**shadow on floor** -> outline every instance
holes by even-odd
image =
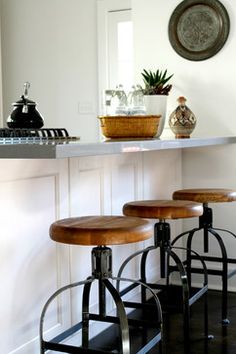
[[[229,317],[230,323],[227,327],[223,327],[221,323],[221,292],[209,290],[208,294],[209,318],[209,334],[213,334],[214,338],[210,340],[205,340],[203,337],[203,303],[201,299],[192,306],[191,319],[191,352],[188,354],[236,354],[236,293],[229,293]],[[178,314],[172,314],[171,316],[165,317],[166,329],[166,354],[184,354],[183,345],[182,315]],[[112,330],[107,330],[102,336],[103,340],[112,336]],[[94,340],[95,345],[100,347],[101,341],[101,335]],[[151,354],[159,354],[158,345],[149,352]],[[132,333],[132,341],[140,341],[140,333],[135,338],[135,333]]]

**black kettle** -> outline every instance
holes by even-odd
[[[12,104],[14,108],[7,120],[7,124],[9,128],[28,128],[37,129],[42,128],[44,124],[44,120],[36,108],[36,102],[33,101],[28,99],[28,93],[30,85],[31,84],[27,81],[24,85],[24,92],[22,96],[21,95],[21,99]]]

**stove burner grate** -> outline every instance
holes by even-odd
[[[59,139],[72,139],[65,128],[43,128],[39,129],[21,128],[15,128],[11,129],[7,128],[1,128],[0,131],[0,139],[5,138],[34,138],[42,140]]]

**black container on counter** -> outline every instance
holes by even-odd
[[[24,94],[22,95],[20,100],[19,100],[12,104],[14,108],[7,120],[7,124],[9,128],[36,128],[38,129],[43,127],[44,123],[44,121],[42,117],[36,108],[36,102],[33,101],[28,99],[28,93],[30,85],[27,81],[24,85]]]

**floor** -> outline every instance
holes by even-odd
[[[208,294],[209,318],[209,333],[215,337],[210,340],[206,340],[202,339],[203,327],[202,304],[200,300],[192,306],[191,328],[191,354],[236,354],[236,293],[229,293],[229,314],[230,324],[225,327],[222,326],[221,321],[221,297],[219,292],[213,291],[209,291]],[[167,334],[167,347],[166,354],[183,354],[183,339],[181,323],[181,317],[179,314],[175,314],[170,318]],[[151,353],[158,353],[154,349]]]
[[[202,300],[198,300],[192,307],[191,324],[191,350],[189,354],[236,354],[236,293],[229,293],[229,314],[230,324],[226,327],[222,327],[221,320],[221,297],[219,292],[215,291],[208,291],[209,317],[209,334],[213,334],[214,338],[210,340],[205,340],[203,336],[203,317],[202,313],[203,305]],[[166,332],[166,354],[184,354],[183,344],[182,318],[180,314],[173,314],[164,320],[167,325]],[[137,334],[133,333],[132,336],[134,343],[140,341],[140,333]],[[104,333],[103,338],[108,338],[112,336],[112,332],[110,329],[109,332]],[[149,352],[150,354],[159,353],[158,346],[157,346],[150,351]],[[97,337],[95,347],[100,346],[100,341]],[[114,353],[117,351],[111,350],[110,351]],[[105,349],[109,351],[109,350],[109,346]]]

